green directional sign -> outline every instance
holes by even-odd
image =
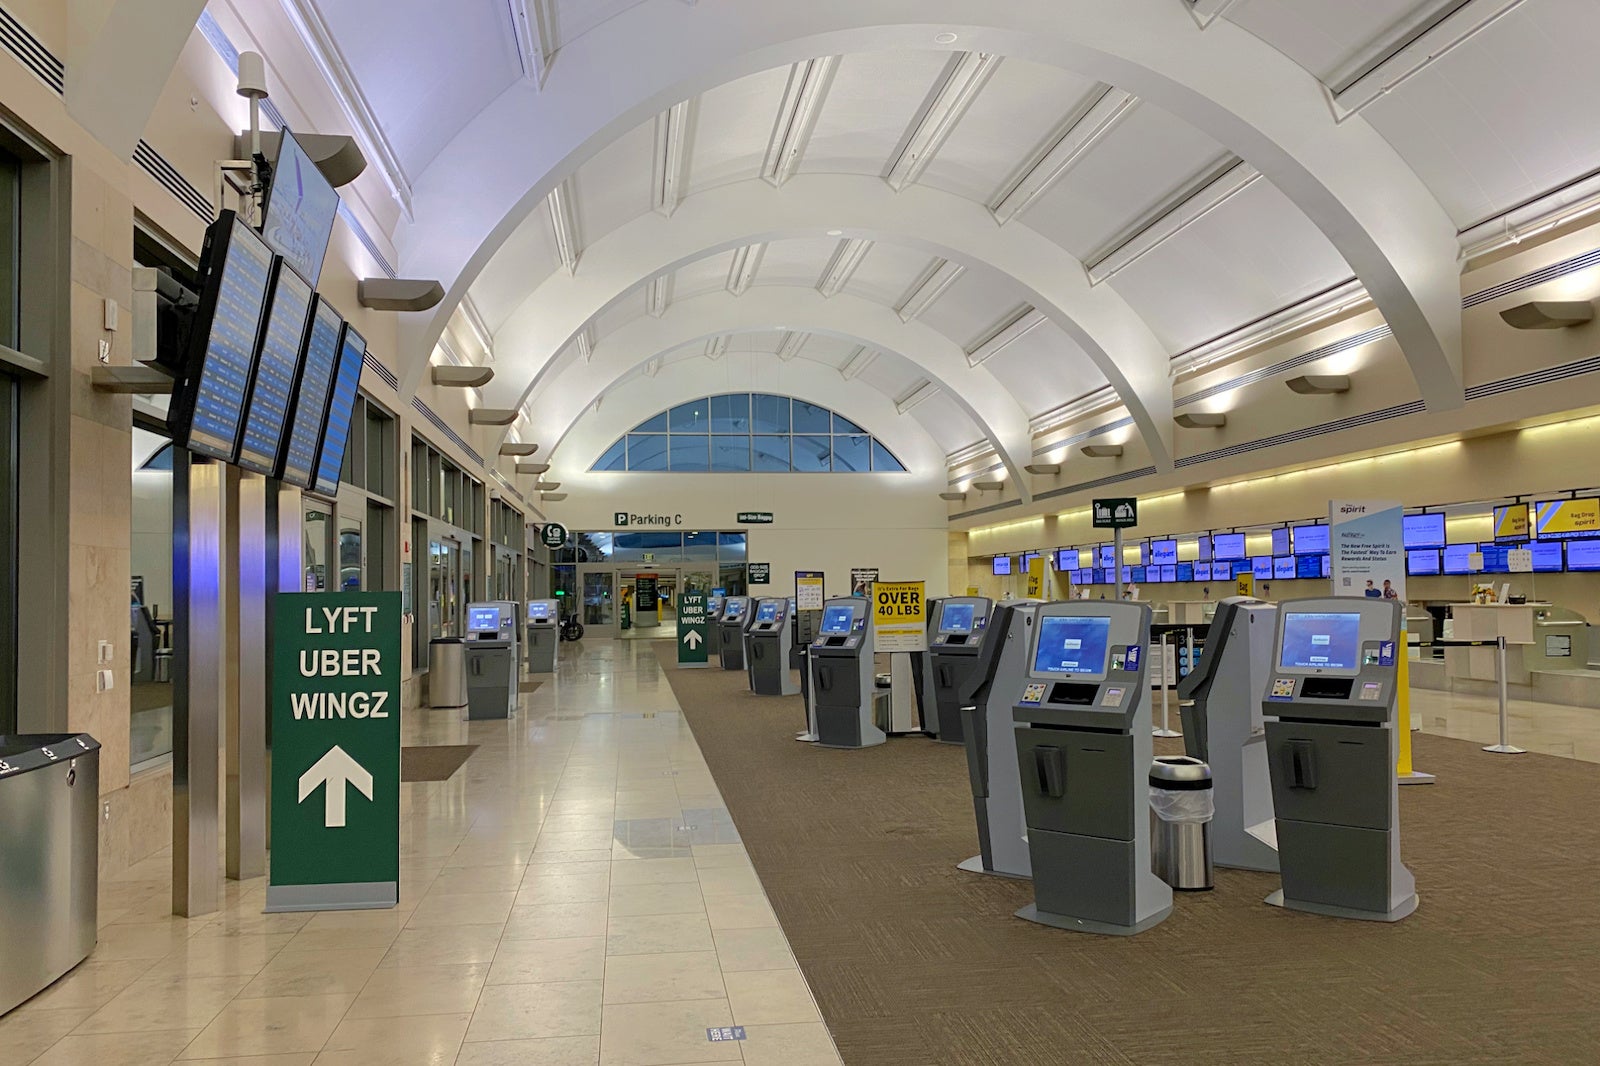
[[[273,731],[271,799],[272,849],[266,911],[289,911],[393,907],[398,901],[400,745],[400,593],[285,593],[275,598],[270,696]]]
[[[774,522],[773,512],[763,512],[750,511],[737,513],[737,522],[741,524],[770,524]]]
[[[677,654],[679,667],[702,667],[708,665],[708,634],[707,597],[703,591],[686,591],[679,596],[677,621]]]

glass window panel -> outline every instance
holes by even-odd
[[[866,432],[859,426],[838,414],[833,412],[832,419],[832,433],[837,434],[862,434]]]
[[[703,435],[690,435],[684,436],[672,435],[670,439],[670,469],[675,472],[709,472],[709,438]]]
[[[667,431],[668,413],[664,411],[659,414],[641,423],[634,428],[633,432],[640,433],[661,433]]]
[[[831,413],[825,408],[799,400],[793,400],[793,432],[798,433],[826,434],[830,432]]]
[[[837,435],[833,437],[833,471],[838,472],[867,472],[870,468],[870,438],[861,434],[854,435]]]
[[[830,438],[826,436],[805,436],[795,435],[793,439],[793,469],[800,472],[827,472],[831,470],[830,455],[831,451]]]
[[[747,534],[740,532],[718,534],[719,550],[720,559],[725,563],[732,561],[743,561],[747,555]]]
[[[706,433],[709,427],[709,411],[707,399],[700,399],[671,408],[669,427],[671,432]]]
[[[577,553],[575,561],[589,563],[603,562],[610,558],[614,549],[613,534],[604,532],[576,534]]]
[[[713,433],[748,433],[750,429],[750,395],[745,393],[715,396],[711,398],[711,429]]]
[[[749,435],[712,435],[711,440],[711,472],[739,472],[751,470],[750,439]]]
[[[881,443],[874,439],[872,443],[872,467],[874,471],[889,471],[904,472],[904,467]]]
[[[717,549],[718,533],[706,531],[696,531],[685,534],[684,558],[688,561],[707,561],[714,562],[717,558]]]
[[[628,434],[628,454],[627,465],[629,470],[638,471],[667,471],[666,436],[653,434]]]
[[[752,467],[756,472],[790,471],[790,438],[786,436],[766,436],[758,435],[751,438],[753,455]]]
[[[600,458],[594,465],[592,469],[599,471],[619,471],[626,470],[626,438],[619,438]]]
[[[755,393],[752,398],[752,428],[757,433],[788,433],[791,429],[790,411],[791,401],[785,397]]]

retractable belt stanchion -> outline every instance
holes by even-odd
[[[1173,634],[1169,632],[1162,634],[1162,657],[1158,665],[1160,686],[1162,691],[1161,722],[1159,727],[1152,730],[1152,736],[1162,738],[1181,738],[1182,732],[1170,729],[1168,668],[1170,664],[1175,682],[1177,673],[1176,658],[1176,644],[1170,639]]]
[[[1482,748],[1486,752],[1506,754],[1525,754],[1527,750],[1510,745],[1508,739],[1508,707],[1507,684],[1507,643],[1505,635],[1498,635],[1496,639],[1496,666],[1498,698],[1499,743]]]

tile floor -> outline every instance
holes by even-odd
[[[1600,710],[1513,699],[1507,701],[1508,737],[1510,744],[1534,752],[1590,762],[1600,762]],[[1499,743],[1498,702],[1496,697],[1444,692],[1413,687],[1411,693],[1412,721],[1425,732],[1466,740],[1485,745]]]
[[[0,1022],[0,1062],[47,1065],[146,1066],[192,1061],[269,1066],[356,1064],[450,1066],[745,1063],[778,1066],[838,1066],[839,1057],[661,669],[646,642],[592,641],[564,648],[559,673],[529,696],[515,721],[465,723],[454,710],[409,712],[403,724],[404,743],[475,743],[481,747],[450,781],[402,786],[402,904],[388,911],[263,914],[264,880],[227,883],[221,912],[191,921],[169,916],[168,854],[157,855],[102,888],[100,944],[88,962]],[[707,1029],[744,1026],[743,1041],[711,1041]]]

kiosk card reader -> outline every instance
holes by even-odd
[[[1414,912],[1418,903],[1413,875],[1401,862],[1398,811],[1396,708],[1402,610],[1398,601],[1347,597],[1283,601],[1279,606],[1273,660],[1262,700],[1283,887],[1266,902],[1323,915],[1394,922]]]
[[[722,612],[716,625],[717,647],[722,668],[726,670],[741,670],[745,669],[744,654],[744,630],[748,623],[751,601],[747,596],[729,596],[724,599]]]
[[[1177,685],[1186,754],[1209,764],[1212,774],[1215,814],[1212,823],[1212,852],[1216,866],[1276,872],[1279,868],[1265,730],[1260,695],[1266,688],[1276,630],[1277,607],[1246,597],[1222,599],[1208,630],[1204,652],[1194,670]]]
[[[1032,876],[1017,754],[1013,741],[1013,705],[1025,679],[1035,615],[1040,601],[1005,601],[994,608],[972,667],[962,675],[959,699],[964,720],[963,731],[981,853],[959,864],[960,869],[1018,878]]]
[[[529,600],[526,606],[526,656],[530,671],[534,673],[549,673],[554,671],[559,637],[558,603],[555,599]]]
[[[883,743],[887,736],[872,720],[871,708],[874,689],[871,600],[860,597],[845,597],[826,600],[819,632],[810,649],[811,693],[819,745],[833,747],[864,747]]]
[[[991,599],[980,597],[955,597],[938,600],[928,636],[928,654],[932,684],[930,692],[934,705],[927,716],[936,722],[937,740],[950,743],[963,743],[962,700],[960,694],[969,675],[976,669],[985,640],[993,607]]]
[[[791,672],[790,659],[792,650],[791,601],[780,598],[763,598],[757,602],[749,625],[744,634],[744,649],[751,692],[761,695],[794,695],[799,693],[798,681]]]
[[[516,605],[509,602],[468,603],[466,610],[468,636],[465,646],[465,669],[467,681],[469,719],[502,719],[510,717],[516,706],[519,673]]]
[[[1158,924],[1172,912],[1172,889],[1152,872],[1147,776],[1154,757],[1146,672],[1151,618],[1149,605],[1129,602],[1077,601],[1046,604],[1036,610],[1027,668],[1014,705],[1015,737],[1036,899],[1016,916],[1063,929],[1129,936]]]

